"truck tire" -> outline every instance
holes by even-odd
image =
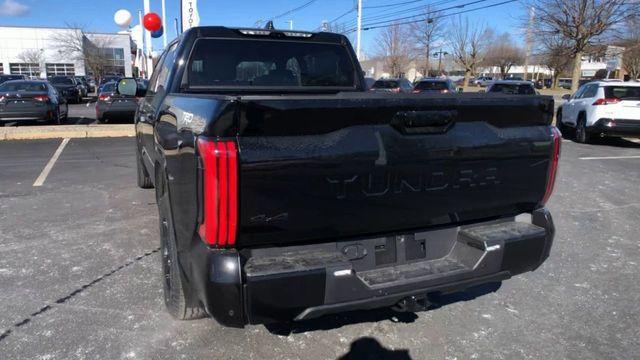
[[[153,188],[153,184],[143,164],[139,148],[138,145],[137,158],[137,183],[140,188],[144,189],[148,189]]]
[[[578,119],[576,127],[576,134],[575,138],[578,143],[586,144],[590,143],[592,139],[591,134],[588,133],[586,127],[586,120],[583,114],[581,114]]]
[[[175,240],[175,235],[170,212],[169,200],[166,181],[162,181],[163,177],[157,176],[156,197],[159,211],[161,246],[160,250],[162,266],[164,303],[169,313],[175,318],[179,320],[190,320],[202,318],[208,315],[200,303],[187,286],[185,286],[186,282],[179,263]]]

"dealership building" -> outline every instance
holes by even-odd
[[[130,78],[133,74],[132,67],[132,43],[129,33],[83,33],[80,29],[64,28],[0,26],[0,74],[23,74],[33,78],[45,78],[56,75],[74,75],[79,76],[92,75],[90,69],[86,65],[81,51],[71,52],[68,46],[63,45],[73,39],[82,39],[77,41],[79,47],[85,47],[90,46],[98,50],[104,62],[104,73],[123,75]]]

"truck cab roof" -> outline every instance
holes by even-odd
[[[311,32],[294,30],[272,29],[248,28],[237,28],[218,26],[203,26],[201,27],[195,27],[188,30],[182,35],[187,37],[194,33],[197,38],[206,37],[235,38],[239,39],[246,38],[265,38],[300,40],[308,39],[317,42],[321,42],[341,44],[345,44],[348,40],[344,35],[327,32]]]

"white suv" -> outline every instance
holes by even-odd
[[[565,136],[573,129],[575,129],[575,139],[581,143],[587,143],[595,136],[640,137],[640,83],[634,82],[608,81],[594,81],[582,85],[575,94],[562,96],[565,101],[559,108],[557,114],[557,126]]]

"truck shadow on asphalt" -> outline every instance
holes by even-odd
[[[414,323],[418,318],[418,314],[411,312],[397,312],[388,307],[378,309],[353,311],[331,315],[327,315],[320,318],[297,322],[269,324],[265,325],[268,331],[275,335],[286,336],[292,334],[335,329],[348,325],[363,323],[374,323],[386,320],[396,323]],[[467,291],[443,295],[441,294],[430,294],[429,297],[431,304],[426,311],[430,311],[454,303],[472,300],[477,298],[497,291],[501,286],[502,282],[496,282],[477,286],[467,289]]]
[[[382,346],[375,338],[369,337],[362,337],[351,343],[349,352],[337,359],[340,360],[370,359],[397,360],[404,360],[411,359],[408,350],[404,349],[394,350],[390,350]]]

